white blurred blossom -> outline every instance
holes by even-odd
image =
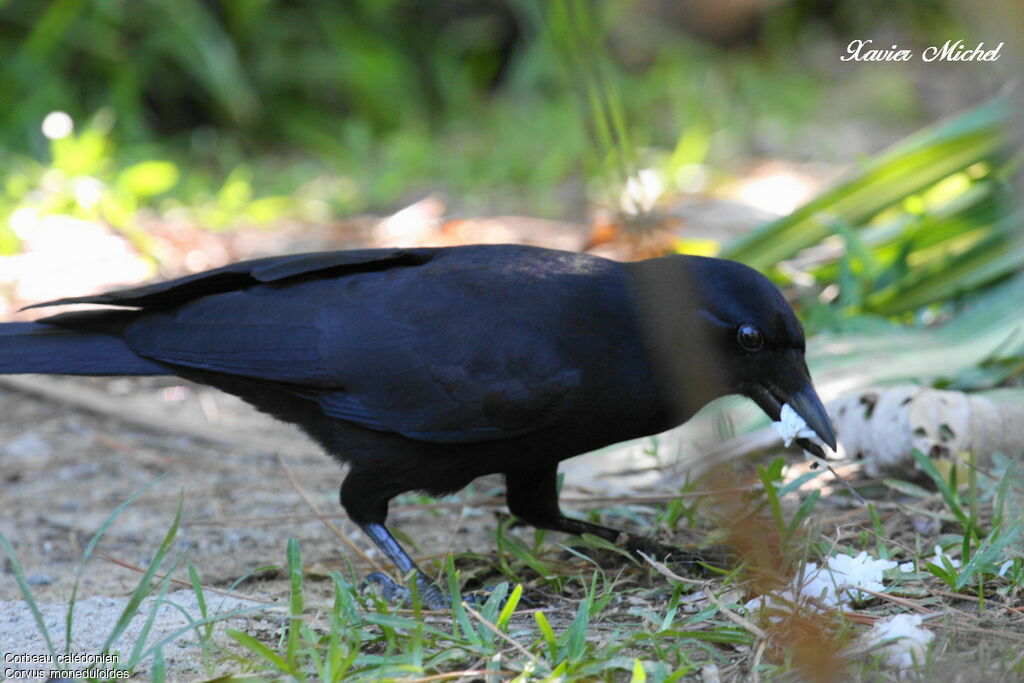
[[[961,565],[960,561],[946,554],[940,546],[936,545],[934,549],[935,554],[932,563],[940,567],[945,567],[944,558],[954,568],[959,568]]]
[[[66,112],[60,111],[53,111],[46,115],[42,122],[41,129],[45,137],[52,139],[59,139],[67,137],[73,132],[74,125],[71,117]]]
[[[922,617],[918,615],[900,614],[877,621],[867,635],[868,645],[875,645],[890,641],[881,647],[885,664],[893,668],[906,669],[924,661],[928,646],[934,637],[933,633],[921,627]]]
[[[847,608],[850,602],[868,599],[870,595],[859,588],[879,592],[884,591],[883,572],[896,567],[897,562],[886,560],[876,560],[863,551],[856,556],[841,554],[828,558],[825,566],[821,567],[812,561],[805,565],[799,577],[794,578],[790,588],[776,595],[758,597],[746,603],[745,607],[749,610],[764,606],[788,612],[794,603],[813,600],[824,606]]]

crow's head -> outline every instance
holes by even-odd
[[[812,384],[804,356],[805,340],[802,326],[777,287],[757,271],[742,264],[721,259],[690,256],[674,256],[637,263],[636,273],[641,305],[657,361],[674,379],[673,394],[686,394],[684,412],[689,414],[715,396],[736,393],[752,398],[772,420],[779,420],[783,404],[790,404],[824,443],[835,449],[836,439],[828,415]],[[820,449],[804,438],[797,442],[809,451],[821,454]]]
[[[805,360],[805,338],[801,324],[777,287],[757,271],[739,263],[718,259],[694,258],[691,270],[697,283],[704,328],[713,341],[729,388],[754,400],[771,419],[779,421],[782,406],[788,403],[805,421],[824,443],[836,449],[836,438],[826,411],[813,386]]]

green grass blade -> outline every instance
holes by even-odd
[[[480,647],[482,642],[462,603],[462,597],[459,582],[459,575],[454,565],[454,558],[449,554],[446,558],[445,568],[454,619],[463,632],[463,637],[470,641],[474,647]]]
[[[286,649],[286,661],[291,671],[298,671],[299,667],[297,661],[300,631],[304,606],[302,561],[298,541],[293,538],[289,538],[287,546],[287,559],[289,572],[290,588],[289,620]]]
[[[972,524],[970,517],[960,504],[958,495],[946,479],[938,470],[930,458],[916,449],[912,453],[919,468],[932,479],[950,510],[963,527],[967,530],[974,530],[979,537],[984,537],[984,532]]]
[[[783,485],[778,487],[777,492],[778,497],[781,498],[794,491],[798,490],[806,483],[820,476],[825,473],[825,469],[819,467],[819,469],[806,472],[795,479]]]
[[[153,602],[144,622],[143,626],[139,633],[128,659],[124,666],[130,669],[135,667],[140,660],[140,656],[144,650],[146,642],[163,604],[169,585],[169,581],[165,580],[160,582],[160,591],[156,598]],[[158,655],[162,652],[159,647],[153,655]]]
[[[821,490],[817,489],[809,494],[806,499],[802,501],[789,523],[785,529],[785,533],[783,538],[787,541],[792,538],[798,528],[807,519],[820,498],[821,494]]]
[[[789,215],[763,226],[728,245],[721,256],[741,261],[762,270],[769,270],[778,263],[819,242],[832,233],[833,221],[837,218],[850,225],[860,225],[890,206],[973,164],[997,155],[1005,143],[1005,126],[1009,109],[1003,100],[995,100],[951,120],[927,129],[907,139],[853,171],[828,190]]]
[[[558,643],[552,628],[546,617],[542,611],[536,610],[534,613],[534,619],[543,640],[548,647],[549,657],[552,662],[557,661],[558,651]]]
[[[765,467],[758,465],[757,468],[758,474],[762,481],[764,493],[768,503],[776,529],[781,533],[786,527],[777,490],[775,486],[775,481],[769,472]]]
[[[589,596],[580,602],[576,616],[566,633],[566,651],[569,661],[575,663],[582,659],[586,651],[586,636],[589,623],[591,600]]]
[[[504,582],[494,587],[480,611],[482,616],[490,623],[493,624],[497,621],[499,612],[508,592],[508,584]]]
[[[0,532],[0,547],[4,550],[24,601],[29,607],[40,633],[43,637],[52,658],[56,661],[57,653],[44,620],[25,577],[23,569],[12,547],[4,535]]]
[[[128,505],[162,480],[167,475],[164,473],[134,493],[118,506],[104,522],[90,540],[85,549],[76,574],[65,620],[65,652],[70,653],[72,632],[73,614],[79,585],[87,563],[96,546],[114,521]]]
[[[194,631],[201,627],[211,627],[218,623],[227,621],[234,618],[247,617],[265,607],[259,605],[243,608],[222,613],[218,613],[199,619],[192,619],[186,610],[169,601],[162,603],[176,608],[185,616],[189,623],[166,635],[152,644],[139,656],[138,661],[143,661],[149,657],[154,655],[167,645],[175,641],[181,636],[190,631]]]
[[[522,596],[523,591],[522,584],[516,584],[511,593],[508,599],[505,603],[495,623],[498,629],[504,631],[508,628],[509,623]]]
[[[184,492],[179,495],[179,502],[175,517],[172,523],[149,565],[129,599],[113,629],[102,646],[101,651],[107,652],[110,648],[120,637],[136,614],[141,603],[153,590],[152,581],[168,553],[177,533],[183,513]],[[172,570],[166,572],[163,582],[167,582]]]
[[[984,568],[998,562],[1003,548],[1015,542],[1024,530],[1024,519],[1017,519],[1009,528],[994,531],[982,541],[970,559],[964,565],[958,575],[953,586],[955,590],[961,590],[977,576],[979,576]]]
[[[917,272],[906,282],[883,289],[868,298],[867,305],[868,310],[887,315],[910,311],[930,303],[943,300],[973,290],[1024,269],[1024,243],[1012,246],[1001,232],[994,232],[983,241],[954,259],[947,259],[922,272]],[[1024,215],[1018,214],[1006,220],[1018,227],[1024,223]]]
[[[270,648],[249,634],[232,629],[228,629],[226,634],[242,646],[275,668],[286,674],[290,674],[291,672],[286,661],[279,655]]]

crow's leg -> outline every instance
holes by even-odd
[[[424,573],[409,556],[385,526],[388,503],[393,496],[374,474],[353,469],[345,479],[340,490],[341,503],[348,515],[372,540],[394,565],[403,577],[412,574],[416,583],[421,604],[430,609],[445,610],[451,605],[450,600]],[[380,572],[373,572],[365,579],[382,585],[386,597],[409,592],[389,577]]]
[[[664,544],[648,537],[632,534],[609,527],[567,517],[560,510],[557,493],[557,466],[524,472],[514,472],[505,474],[507,504],[511,513],[518,518],[538,528],[553,530],[575,535],[592,534],[622,547],[635,554],[642,552],[656,559],[694,564],[711,559],[708,555]],[[718,555],[713,550],[709,555]]]

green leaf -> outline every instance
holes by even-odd
[[[917,450],[913,449],[913,456],[919,467],[924,472],[932,479],[950,510],[965,529],[972,530],[980,537],[985,536],[984,531],[977,528],[971,521],[969,516],[960,505],[958,495],[939,471],[929,457]],[[955,468],[951,471],[955,472]]]
[[[549,656],[553,661],[557,659],[558,649],[557,641],[554,632],[545,616],[543,612],[538,610],[534,612],[534,619],[541,634],[543,639],[547,645],[549,650]]]
[[[817,243],[832,233],[836,217],[850,225],[862,225],[885,209],[963,169],[998,154],[1006,141],[1005,129],[1009,111],[1006,101],[995,100],[948,121],[929,128],[903,141],[854,170],[828,190],[787,216],[761,227],[731,243],[722,253],[723,257],[741,261],[761,270],[773,269],[776,264]]]
[[[275,668],[285,673],[291,673],[287,663],[283,658],[268,647],[250,635],[233,629],[228,629],[226,632],[228,636]]]
[[[634,661],[632,675],[629,683],[646,683],[647,677],[642,663],[639,658],[635,658]]]
[[[111,143],[105,134],[93,129],[88,129],[77,135],[72,135],[52,141],[50,146],[53,159],[52,163],[53,167],[63,172],[66,176],[101,175],[110,162]]]
[[[57,652],[43,617],[29,585],[25,577],[23,569],[12,547],[6,537],[0,532],[0,547],[7,556],[10,567],[23,599],[30,610],[38,629],[44,640],[52,658],[56,660]]]
[[[884,479],[883,482],[886,486],[902,494],[922,499],[927,498],[932,494],[927,489],[912,483],[894,479]]]
[[[1014,543],[1024,530],[1024,519],[1017,519],[1010,527],[1004,530],[995,530],[984,539],[968,562],[965,563],[952,585],[955,590],[961,590],[971,581],[973,577],[981,573],[985,568],[998,562],[1001,558],[1001,551],[1008,545]]]
[[[567,656],[570,661],[575,663],[581,660],[586,651],[586,636],[589,623],[589,617],[591,601],[589,597],[581,601],[579,605],[576,617],[567,632]]]
[[[957,580],[957,575],[954,569],[950,568],[942,567],[930,562],[926,564],[926,569],[935,576],[952,588],[955,587]]]
[[[500,630],[505,631],[522,596],[523,591],[522,584],[516,584],[511,594],[503,607],[499,616],[496,622],[496,627]]]
[[[803,521],[808,517],[821,496],[821,490],[817,489],[812,491],[800,505],[786,528],[784,538],[788,539],[792,537]]]
[[[289,618],[286,651],[286,660],[291,670],[298,671],[300,667],[297,661],[300,632],[304,608],[303,585],[303,571],[300,551],[297,539],[289,538],[287,546],[287,559],[290,583]]]
[[[126,168],[118,176],[116,183],[119,190],[137,198],[146,198],[164,193],[176,185],[179,179],[179,171],[176,165],[168,161],[145,161]]]

